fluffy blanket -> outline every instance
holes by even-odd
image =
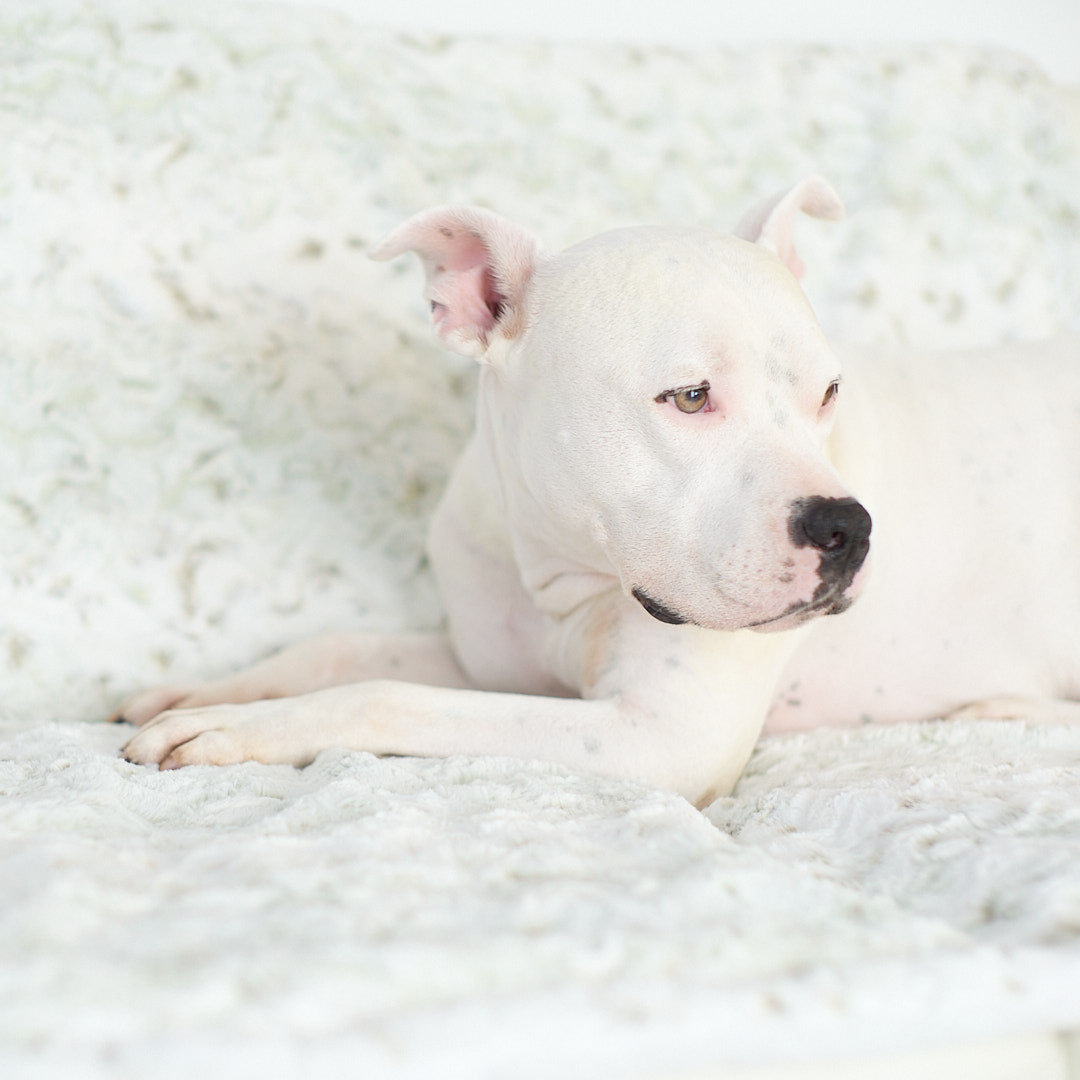
[[[3,1076],[606,1077],[761,1075],[765,1067],[920,1052],[939,1062],[995,1039],[988,1076],[1066,1076],[1064,1033],[1080,1026],[1080,731],[975,722],[820,732],[764,742],[735,794],[700,814],[674,796],[542,765],[492,759],[410,760],[328,751],[306,770],[254,765],[157,773],[117,758],[126,731],[100,722],[128,692],[166,678],[218,674],[319,629],[436,626],[441,614],[422,553],[425,523],[470,425],[473,370],[431,342],[415,264],[370,264],[364,249],[406,214],[444,200],[486,204],[561,245],[608,226],[650,221],[732,223],[745,205],[813,170],[829,175],[853,211],[843,225],[803,224],[807,288],[834,338],[956,346],[1045,334],[1076,320],[1080,297],[1080,136],[1078,99],[1018,56],[938,45],[857,52],[813,46],[696,51],[394,36],[321,11],[213,3],[17,1],[0,7],[0,1065]]]

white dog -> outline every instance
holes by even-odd
[[[291,648],[230,679],[149,691],[128,702],[119,716],[141,727],[124,749],[129,760],[169,767],[255,760],[303,765],[331,746],[405,755],[493,754],[556,761],[576,769],[636,778],[704,804],[732,789],[761,731],[966,714],[1080,721],[1080,349],[1072,339],[1026,349],[965,355],[847,358],[845,378],[796,281],[801,269],[790,239],[798,213],[838,219],[843,205],[825,181],[813,177],[749,212],[736,233],[642,227],[605,233],[558,254],[542,253],[531,235],[485,210],[440,207],[404,223],[372,254],[381,260],[414,250],[424,262],[435,329],[443,344],[480,362],[478,424],[431,526],[430,553],[449,619],[447,635],[338,635]],[[874,579],[853,608],[867,577],[872,514]]]

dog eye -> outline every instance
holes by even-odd
[[[694,413],[700,411],[708,401],[708,390],[704,387],[697,387],[677,391],[672,395],[672,399],[679,410],[685,413]]]
[[[832,403],[836,398],[838,394],[840,385],[840,381],[837,379],[831,382],[826,390],[822,400],[821,406],[822,410]]]
[[[708,402],[709,384],[705,383],[700,385],[665,392],[655,399],[659,402],[672,401],[681,412],[691,414],[701,411]]]

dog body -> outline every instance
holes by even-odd
[[[1080,526],[1080,342],[1064,336],[1052,341],[1012,348],[940,354],[846,357],[844,397],[831,443],[840,471],[860,494],[874,518],[873,571],[864,595],[843,618],[818,620],[781,679],[768,722],[769,730],[805,729],[826,717],[837,723],[910,720],[955,715],[1080,721]]]
[[[761,730],[969,714],[1080,720],[1080,640],[1080,348],[1067,339],[1039,348],[954,356],[845,358],[844,375],[795,280],[802,269],[790,240],[797,214],[837,218],[843,208],[824,180],[812,178],[749,212],[734,236],[697,230],[632,229],[603,234],[555,256],[542,254],[529,234],[484,211],[444,207],[408,221],[373,254],[380,259],[415,250],[425,265],[434,324],[443,343],[481,363],[477,427],[431,526],[430,555],[447,611],[447,635],[337,635],[292,648],[228,680],[153,690],[130,701],[120,715],[142,727],[125,748],[130,760],[175,765],[256,760],[303,764],[329,745],[406,755],[495,754],[550,760],[672,788],[700,805],[732,789]]]

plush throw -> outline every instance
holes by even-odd
[[[854,51],[811,46],[698,51],[395,36],[319,10],[207,2],[13,2],[0,7],[0,1074],[7,1077],[606,1078],[707,1075],[699,1070],[918,1052],[1004,1039],[1014,1053],[1056,1054],[1050,1036],[1080,1024],[1080,731],[982,723],[825,731],[764,742],[734,795],[699,813],[675,796],[543,765],[492,759],[412,760],[328,751],[306,770],[255,765],[156,773],[118,758],[125,730],[101,722],[131,691],[163,680],[217,675],[321,629],[435,627],[441,612],[422,552],[426,522],[471,424],[472,366],[438,351],[428,328],[416,264],[372,264],[365,249],[404,217],[435,202],[474,202],[526,224],[554,247],[621,223],[733,224],[747,205],[813,171],[827,175],[849,205],[847,222],[801,224],[805,285],[829,334],[852,342],[959,346],[1049,334],[1077,320],[1080,302],[1080,102],[1019,56],[939,45]]]

